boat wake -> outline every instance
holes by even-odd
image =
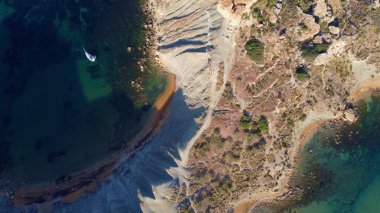
[[[96,56],[89,53],[89,51],[88,53],[84,47],[82,47],[83,51],[84,51],[85,55],[89,61],[94,62],[96,61]]]

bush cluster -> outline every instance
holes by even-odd
[[[255,61],[262,61],[264,57],[264,45],[262,42],[255,38],[252,38],[247,42],[245,46],[245,51],[246,49],[247,53],[250,57],[252,59]]]

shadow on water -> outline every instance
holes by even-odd
[[[110,212],[114,213],[121,212],[142,212],[140,205],[139,192],[142,196],[154,198],[152,187],[167,183],[175,184],[176,180],[166,171],[173,167],[178,167],[172,156],[178,158],[179,154],[178,150],[185,147],[187,142],[195,135],[199,127],[194,119],[200,116],[204,113],[204,108],[194,109],[190,109],[187,105],[181,90],[178,90],[174,96],[170,108],[170,113],[158,133],[153,137],[151,141],[138,151],[130,158],[124,161],[118,169],[110,176],[108,180],[104,183],[94,192],[87,195],[83,198],[71,204],[69,204],[55,207],[54,212]]]
[[[84,30],[75,25],[82,20],[93,19],[94,11],[79,7],[91,7],[93,2],[108,4],[139,2],[122,0],[116,1],[56,1],[50,4],[40,0],[28,1],[0,1],[0,7],[4,7],[4,2],[15,6],[16,10],[9,13],[8,19],[1,16],[0,38],[7,37],[0,42],[10,41],[0,47],[1,60],[0,71],[1,102],[7,104],[0,104],[0,140],[1,168],[4,172],[0,176],[0,188],[4,189],[13,185],[17,189],[21,182],[37,183],[47,179],[52,180],[87,166],[108,155],[116,147],[120,148],[120,144],[126,144],[127,138],[135,133],[132,129],[136,128],[136,124],[141,118],[141,110],[135,108],[131,100],[118,90],[104,88],[103,81],[109,80],[102,69],[105,65],[101,63],[94,65],[85,60],[81,47],[82,42],[69,42],[57,35],[62,34],[76,41],[84,39],[69,29]],[[203,114],[206,109],[191,109],[187,106],[182,90],[177,90],[170,105],[171,111],[158,133],[144,146],[131,157],[123,162],[120,166],[98,189],[73,203],[55,207],[53,212],[141,212],[139,194],[145,197],[154,197],[152,186],[174,181],[167,170],[177,166],[173,158],[179,158],[178,149],[183,149],[199,128],[194,120]],[[136,50],[143,38],[141,30],[135,33],[120,31],[128,26],[134,28],[138,27],[122,18],[115,20],[111,17],[121,17],[125,13],[135,25],[140,20],[136,19],[120,7],[110,7],[113,14],[102,18],[98,25],[84,25],[85,31],[96,32],[85,41],[89,50],[101,58],[114,59],[121,62],[118,66],[126,67],[136,60],[131,55],[125,60],[117,55],[122,49],[112,52],[113,48],[129,46],[128,42],[132,42],[132,49]],[[132,71],[125,75],[115,76],[119,81],[110,81],[119,88],[137,76]],[[0,203],[0,212],[20,212],[3,199]],[[32,205],[24,207],[23,212],[35,212],[37,207]],[[83,86],[94,81],[101,89],[95,88]],[[56,20],[64,19],[55,32]],[[117,39],[127,36],[126,41]],[[11,179],[15,183],[8,183],[7,178]],[[116,30],[123,35],[111,33]],[[62,4],[65,9],[60,11]]]
[[[0,71],[0,152],[1,156],[0,193],[9,188],[17,188],[25,184],[34,184],[67,176],[104,158],[114,151],[127,146],[127,142],[140,129],[143,114],[148,110],[154,96],[160,92],[154,79],[147,83],[153,91],[147,99],[148,104],[141,107],[135,107],[136,95],[128,82],[140,76],[136,60],[142,55],[138,50],[145,42],[142,26],[143,21],[138,0],[92,1],[70,1],[60,0],[49,2],[39,0],[21,1],[0,0],[0,36],[1,40],[0,51],[1,56]],[[98,56],[97,62],[89,63],[83,54],[82,45]],[[126,47],[132,47],[133,53],[126,53]],[[149,77],[145,74],[141,78]]]
[[[110,176],[105,182],[101,183],[96,191],[88,193],[82,198],[72,203],[66,204],[56,205],[51,212],[69,213],[84,212],[97,212],[101,213],[108,212],[112,213],[137,212],[142,212],[139,195],[154,198],[152,187],[160,185],[165,183],[176,184],[177,180],[170,175],[167,170],[178,166],[173,158],[179,158],[179,149],[183,149],[188,141],[194,136],[199,128],[198,124],[195,122],[195,118],[202,116],[205,110],[204,108],[190,109],[187,105],[181,90],[178,90],[173,97],[170,107],[170,113],[161,128],[151,141],[123,162]],[[8,212],[21,212],[13,207],[6,199],[0,200],[1,209]],[[23,212],[36,212],[37,206],[33,205],[29,205],[22,209]]]

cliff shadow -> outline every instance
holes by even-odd
[[[167,183],[172,184],[176,184],[177,180],[168,173],[168,169],[178,166],[173,158],[179,159],[179,149],[183,149],[188,141],[194,136],[199,129],[199,125],[195,122],[195,118],[202,116],[206,108],[191,109],[186,103],[184,94],[180,88],[174,95],[171,103],[169,107],[170,112],[163,125],[156,135],[145,145],[128,159],[121,163],[120,167],[116,169],[106,182],[101,184],[99,188],[94,192],[88,194],[81,199],[73,203],[54,207],[53,212],[142,212],[141,205],[140,195],[144,197],[155,198],[152,187]]]

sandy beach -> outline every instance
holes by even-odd
[[[380,87],[380,77],[368,80],[367,80],[362,83],[358,86],[354,88],[353,89],[348,100],[349,102],[356,103],[359,101],[364,99],[370,95],[374,90],[378,90]]]
[[[151,34],[146,36],[151,44],[147,49],[143,60],[147,59],[162,71],[167,79],[166,87],[156,99],[148,114],[146,115],[145,122],[142,127],[138,132],[128,143],[126,147],[121,149],[90,167],[77,172],[73,174],[68,175],[61,180],[27,186],[22,187],[8,196],[11,201],[17,208],[31,204],[39,204],[38,207],[43,211],[51,209],[52,205],[51,202],[56,203],[70,203],[82,197],[87,193],[96,190],[100,183],[106,180],[119,165],[130,158],[146,144],[160,129],[169,113],[170,105],[173,96],[176,91],[176,75],[166,70],[166,66],[154,57],[156,49],[156,32],[154,28],[149,28]],[[145,2],[144,12],[150,16],[154,15],[154,9],[149,2]]]
[[[169,111],[169,107],[171,99],[176,89],[175,80],[175,75],[170,73],[166,73],[168,81],[165,90],[160,95],[155,102],[148,117],[147,122],[135,137],[130,141],[129,146],[125,149],[115,153],[91,167],[71,175],[65,180],[60,183],[48,183],[19,189],[14,195],[10,197],[14,205],[19,206],[27,205],[33,203],[43,203],[58,197],[63,197],[62,202],[72,202],[84,195],[87,192],[94,190],[100,182],[105,180],[119,164],[122,160],[126,160],[153,136],[162,125]]]

